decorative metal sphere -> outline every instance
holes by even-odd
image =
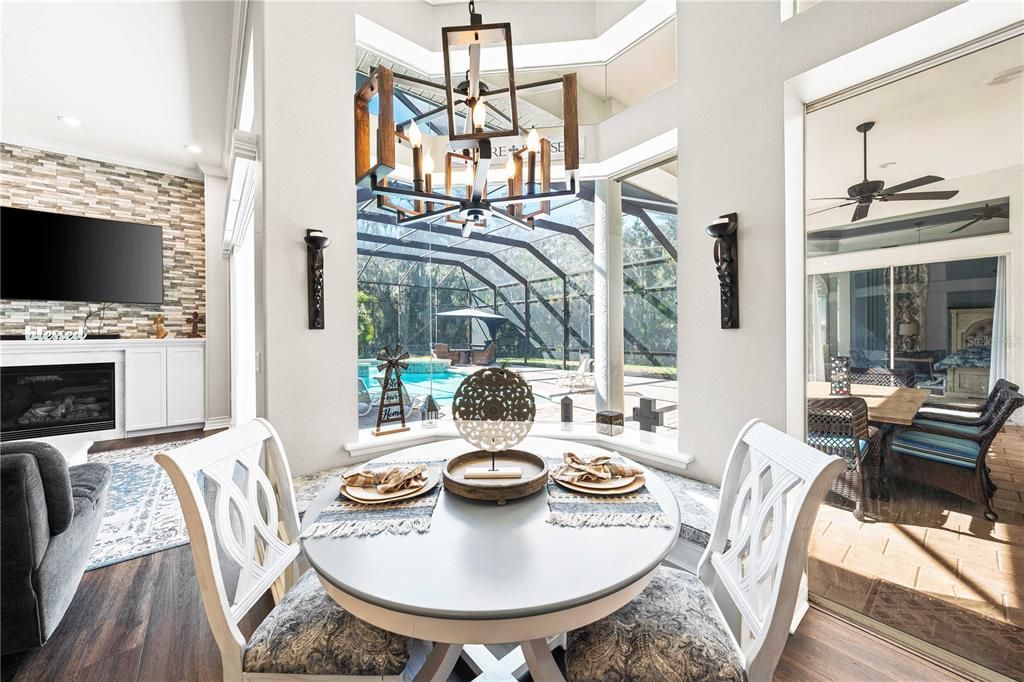
[[[536,412],[535,401],[531,387],[519,374],[503,368],[485,368],[470,375],[461,383],[455,394],[452,409],[456,427],[462,437],[474,446],[489,452],[508,450],[526,438],[532,427]]]

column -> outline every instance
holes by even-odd
[[[623,285],[623,260],[621,206],[621,184],[609,179],[595,181],[594,218],[594,369],[596,410],[623,411],[624,343],[623,312],[624,308]]]

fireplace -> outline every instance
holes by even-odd
[[[73,433],[106,430],[116,428],[114,363],[93,364],[44,365],[34,366],[5,366],[0,369],[0,386],[2,397],[0,440],[16,440]]]

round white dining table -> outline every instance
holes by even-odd
[[[302,549],[330,595],[351,614],[381,628],[435,644],[417,680],[445,680],[461,654],[477,672],[489,672],[479,658],[490,656],[483,644],[519,643],[522,648],[500,660],[507,680],[525,665],[538,682],[564,679],[549,651],[567,632],[598,620],[627,604],[644,589],[678,537],[680,520],[677,501],[655,472],[647,471],[646,488],[656,498],[667,519],[668,527],[567,527],[550,524],[546,490],[502,505],[466,499],[441,490],[428,532],[364,536],[303,538]],[[447,459],[475,449],[463,440],[446,440],[412,447],[386,456],[387,462]],[[558,457],[569,450],[586,457],[609,450],[554,439],[528,438],[516,448],[545,457]],[[340,479],[329,481],[305,514],[303,528],[314,522],[320,510],[337,496]]]

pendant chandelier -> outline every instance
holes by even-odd
[[[518,84],[514,70],[510,23],[486,24],[469,1],[470,25],[441,28],[445,83],[441,84],[395,72],[382,66],[376,67],[355,94],[355,172],[357,184],[374,192],[378,207],[395,212],[398,225],[442,218],[460,226],[467,237],[475,226],[484,226],[488,218],[495,217],[531,230],[536,217],[550,213],[552,198],[576,195],[579,164],[579,142],[576,73],[527,84]],[[565,180],[560,188],[551,179],[552,144],[533,127],[528,132],[520,127],[517,106],[518,93],[537,94],[561,89]],[[446,104],[396,124],[394,117],[394,89],[396,80],[445,93]],[[444,148],[443,193],[436,188],[435,163],[425,147],[424,127],[447,117],[447,143]],[[487,183],[492,161],[492,139],[525,136],[525,145],[509,147],[504,183]],[[494,52],[503,53],[507,88],[492,88],[480,79],[484,46],[498,47]],[[412,187],[389,183],[388,176],[395,170],[397,145],[410,147],[412,158]],[[377,99],[376,159],[371,160],[372,145],[370,103]],[[467,66],[461,79],[452,76],[460,66]],[[504,111],[495,104],[507,101]]]

